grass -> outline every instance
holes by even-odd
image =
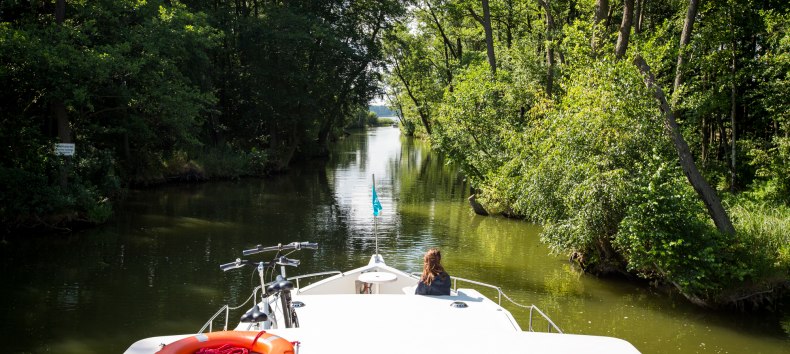
[[[786,279],[790,268],[790,207],[763,202],[763,203],[740,200],[729,208],[733,223],[738,233],[746,245],[752,248],[752,255],[763,255],[767,266],[775,271],[783,272]]]

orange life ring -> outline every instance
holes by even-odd
[[[164,346],[157,354],[192,354],[203,348],[216,348],[228,344],[238,347],[246,348],[254,352],[265,354],[294,354],[294,348],[291,342],[285,339],[270,333],[251,331],[219,331],[193,335],[171,343]]]

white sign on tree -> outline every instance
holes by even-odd
[[[75,144],[73,143],[56,143],[55,146],[55,154],[61,156],[73,156],[75,151]]]

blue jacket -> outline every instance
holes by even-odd
[[[415,292],[416,295],[450,295],[451,284],[451,280],[450,276],[445,271],[435,276],[431,284],[427,285],[420,281],[419,282]]]

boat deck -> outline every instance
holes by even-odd
[[[388,330],[433,331],[438,327],[447,330],[456,330],[460,332],[481,329],[501,331],[522,331],[509,312],[503,310],[500,306],[473,290],[461,289],[456,296],[434,296],[374,294],[295,295],[292,300],[301,302],[306,305],[297,309],[300,327],[305,330],[324,328],[355,331],[363,327],[374,325]],[[450,305],[455,302],[461,302],[469,306],[465,308],[457,308]],[[249,325],[243,324],[236,329],[248,330]]]

